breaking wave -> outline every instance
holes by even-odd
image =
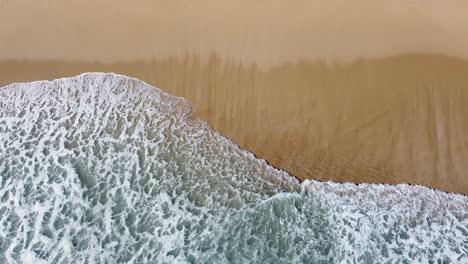
[[[310,181],[301,183],[283,171],[277,170],[225,139],[197,118],[191,103],[181,98],[171,96],[139,80],[114,74],[89,73],[71,78],[10,85],[0,90],[0,263],[297,263],[394,263],[433,262],[454,263],[468,262],[468,197],[440,192],[422,186],[364,184],[360,185]]]

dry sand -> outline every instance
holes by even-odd
[[[203,1],[195,3],[184,1],[143,1],[136,3],[103,0],[91,1],[0,1],[0,85],[21,81],[57,78],[92,71],[115,72],[139,78],[172,94],[185,97],[196,105],[200,118],[206,120],[216,130],[275,166],[286,170],[301,179],[309,178],[338,181],[421,184],[448,191],[468,194],[468,88],[468,38],[468,18],[464,12],[468,7],[468,1],[390,1],[366,0],[351,4],[343,0],[319,1],[243,1]]]

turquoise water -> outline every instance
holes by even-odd
[[[181,98],[171,96],[138,80],[114,74],[90,73],[54,81],[11,85],[0,90],[0,263],[430,263],[468,263],[468,197],[436,191],[420,186],[358,185],[311,181],[300,183],[285,172],[277,170],[238,147],[212,130],[207,124],[197,119],[191,103]]]

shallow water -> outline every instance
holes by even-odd
[[[468,261],[468,197],[436,191],[420,186],[357,185],[310,181],[300,183],[285,172],[277,170],[225,139],[196,117],[191,103],[181,98],[173,97],[138,80],[113,74],[88,73],[77,77],[53,81],[11,85],[0,90],[0,262],[51,263],[274,263],[369,263],[396,262],[407,263],[435,261],[458,263]]]

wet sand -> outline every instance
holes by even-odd
[[[199,56],[194,55],[149,62],[138,61],[112,64],[88,63],[75,63],[55,61],[0,61],[0,85],[14,82],[56,78],[94,71],[114,72],[139,78],[172,94],[185,97],[194,103],[201,119],[205,120],[217,131],[275,166],[286,170],[301,179],[333,180],[343,182],[401,183],[420,184],[451,192],[468,193],[468,105],[468,61],[445,56],[421,55],[406,55],[377,59],[362,60],[345,64],[331,64],[324,62],[302,62],[280,65],[264,72],[254,65],[245,65],[222,60],[219,56],[213,54],[206,62],[202,62]]]
[[[120,73],[141,79],[169,93],[187,98],[195,104],[201,119],[206,120],[215,130],[279,168],[285,169],[298,178],[356,182],[420,184],[447,191],[468,194],[468,105],[468,29],[467,2],[456,0],[397,1],[362,0],[357,3],[343,0],[317,1],[294,0],[286,2],[274,0],[268,2],[203,0],[198,2],[176,1],[110,1],[0,0],[0,84],[66,77],[93,71]]]

